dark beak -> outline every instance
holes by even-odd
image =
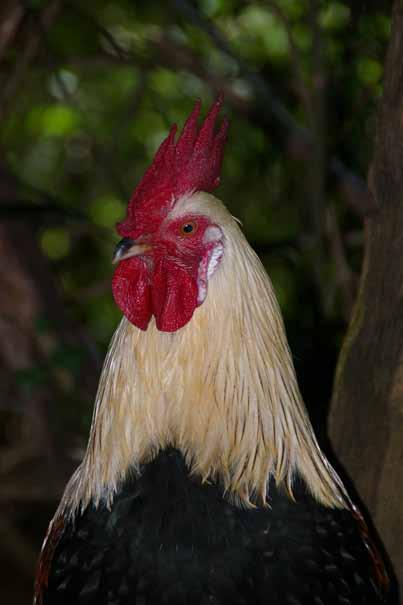
[[[142,254],[151,249],[150,245],[141,243],[137,243],[130,238],[124,238],[116,245],[113,256],[112,263],[115,264],[125,259]]]

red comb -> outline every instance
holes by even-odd
[[[210,192],[219,185],[221,167],[228,126],[228,121],[224,118],[218,131],[215,131],[215,123],[222,104],[222,99],[218,98],[210,109],[202,125],[198,129],[198,120],[201,104],[198,100],[186,122],[179,138],[175,143],[176,125],[172,126],[169,134],[160,146],[151,165],[136,188],[129,202],[126,219],[117,225],[117,231],[122,236],[136,237],[141,233],[155,231],[163,219],[180,196],[188,192],[201,191]]]

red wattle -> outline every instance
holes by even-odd
[[[115,301],[118,306],[129,321],[141,329],[146,330],[152,315],[151,294],[151,277],[150,272],[144,260],[139,257],[132,257],[120,262],[114,274],[112,282],[112,290]]]
[[[197,301],[198,289],[196,280],[190,275],[189,270],[184,268],[177,262],[166,257],[157,260],[153,272],[151,292],[153,313],[156,319],[157,328],[162,331],[169,332],[173,332],[184,326],[191,318],[197,306]]]
[[[174,260],[164,257],[154,260],[154,269],[149,268],[143,259],[139,257],[133,257],[120,262],[114,274],[112,282],[112,289],[115,302],[130,322],[145,331],[153,314],[155,316],[157,328],[161,331],[173,332],[184,326],[191,318],[198,304],[197,300],[198,292],[197,281],[192,277],[190,272]]]

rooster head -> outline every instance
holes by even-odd
[[[200,208],[189,210],[179,202],[190,198],[197,192],[210,192],[218,186],[228,123],[224,118],[217,132],[214,126],[223,101],[219,98],[211,108],[202,125],[198,127],[200,104],[199,100],[186,122],[179,139],[175,142],[176,124],[172,127],[169,134],[159,148],[152,163],[131,197],[125,220],[117,225],[117,230],[122,239],[116,247],[114,262],[118,263],[113,279],[112,288],[115,301],[129,321],[141,329],[146,330],[153,315],[159,331],[174,332],[189,322],[196,308],[204,302],[207,294],[208,281],[219,264],[224,248],[224,235],[220,227]]]

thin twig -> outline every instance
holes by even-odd
[[[234,53],[225,37],[215,24],[205,17],[198,8],[187,0],[172,0],[178,11],[184,17],[207,34],[215,46],[237,63],[240,71],[253,88],[259,101],[258,108],[248,107],[248,112],[270,137],[271,132],[268,117],[269,113],[282,128],[286,136],[283,145],[290,154],[297,153],[299,157],[308,161],[311,159],[311,150],[313,143],[313,135],[308,129],[301,127],[279,101],[269,85],[260,75],[253,72],[243,60]],[[330,157],[327,163],[326,175],[329,181],[343,181],[343,188],[346,187],[347,180],[350,194],[349,204],[352,208],[351,197],[356,191],[360,198],[360,203],[358,204],[361,208],[368,207],[369,211],[374,210],[374,206],[371,201],[367,186],[364,180],[350,171],[338,157]],[[366,202],[362,193],[365,189],[368,193]]]
[[[173,0],[173,2],[179,12],[188,20],[208,35],[213,42],[217,49],[224,53],[236,63],[244,77],[249,81],[259,98],[265,103],[266,109],[270,111],[272,115],[286,130],[291,132],[294,138],[296,133],[302,137],[309,139],[309,133],[298,125],[290,113],[278,99],[269,85],[259,74],[250,69],[249,65],[240,57],[235,54],[227,40],[215,24],[204,16],[201,11],[187,0]]]
[[[4,13],[0,14],[0,62],[17,33],[23,19],[24,14],[24,10],[19,2],[15,2],[12,6],[7,6]]]
[[[11,106],[11,102],[14,97],[24,78],[29,67],[35,58],[42,44],[42,37],[40,32],[36,30],[32,30],[28,35],[25,46],[16,60],[13,71],[0,92],[0,120],[4,120],[7,113]],[[62,0],[52,0],[43,10],[39,17],[43,30],[46,31],[51,27],[57,17],[62,5]]]
[[[76,99],[73,94],[69,91],[60,75],[60,65],[61,61],[51,44],[48,38],[47,32],[43,25],[42,21],[33,14],[34,23],[41,37],[44,46],[46,50],[46,57],[56,82],[58,86],[64,101],[66,103],[81,113],[83,112]],[[88,126],[90,123],[90,116],[86,115],[84,122],[87,126],[86,131],[92,142],[92,150],[95,160],[102,171],[107,173],[122,198],[128,197],[128,193],[122,183],[118,173],[115,171],[111,153],[108,147],[100,144],[92,129]]]
[[[290,51],[291,63],[299,97],[302,104],[307,115],[311,129],[314,118],[313,111],[313,106],[311,92],[305,82],[303,74],[304,74],[303,64],[300,56],[300,52],[295,43],[291,26],[288,18],[283,10],[275,0],[266,0],[267,4],[274,15],[281,21],[286,33]]]

